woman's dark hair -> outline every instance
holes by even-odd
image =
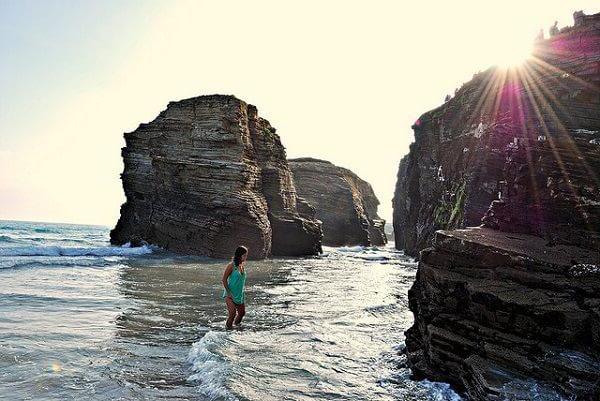
[[[235,252],[233,260],[235,266],[239,266],[240,265],[242,256],[246,254],[248,251],[247,247],[243,246],[238,246]]]

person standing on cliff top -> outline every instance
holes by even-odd
[[[549,34],[551,37],[556,35],[560,32],[559,31],[557,24],[558,26],[558,21],[555,21],[553,25],[554,26],[551,26],[549,30]]]
[[[222,281],[224,289],[223,295],[228,311],[228,317],[226,323],[226,329],[231,329],[234,324],[239,326],[245,314],[245,285],[246,279],[245,264],[248,254],[248,249],[244,246],[238,246],[232,260],[227,266],[223,274]]]
[[[543,29],[540,29],[537,36],[536,35],[535,42],[539,42],[544,40],[544,33]]]

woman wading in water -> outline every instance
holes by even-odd
[[[244,294],[246,277],[245,264],[248,254],[248,249],[244,246],[238,246],[236,250],[232,261],[227,266],[223,274],[222,281],[224,288],[223,297],[226,303],[228,311],[228,317],[226,323],[226,328],[231,329],[233,324],[239,325],[245,313]]]

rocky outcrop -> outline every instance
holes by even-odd
[[[518,68],[508,70],[494,69],[478,74],[444,105],[420,117],[414,126],[415,140],[408,156],[401,161],[394,205],[394,225],[398,246],[414,254],[421,250],[417,278],[408,295],[416,323],[406,332],[406,356],[415,375],[450,382],[472,400],[555,399],[600,400],[600,132],[600,14],[585,16],[577,14],[576,25],[536,44],[534,58]],[[477,226],[481,227],[454,229],[463,226]]]
[[[566,230],[569,226],[588,227],[598,223],[598,206],[594,199],[598,186],[598,144],[600,140],[600,102],[598,91],[600,79],[599,16],[579,17],[577,26],[565,29],[558,35],[536,44],[535,57],[518,69],[506,70],[495,68],[476,74],[472,80],[461,87],[453,98],[438,108],[422,115],[414,124],[415,141],[400,166],[393,205],[396,246],[413,255],[430,244],[436,230],[479,225],[491,202],[498,201],[487,220],[489,226],[514,229],[569,242],[576,242],[587,239],[586,231]],[[503,201],[510,195],[510,203]]]
[[[262,258],[272,255],[312,255],[320,252],[321,231],[320,224],[314,217],[314,209],[297,195],[280,138],[268,121],[258,116],[256,108],[232,96],[214,95],[197,97],[171,103],[156,119],[125,135],[126,147],[121,150],[125,166],[122,178],[126,201],[121,208],[121,215],[115,229],[111,231],[111,242],[115,244],[147,242],[178,252],[218,257],[230,257],[238,244],[248,245],[252,258]]]
[[[297,190],[299,195],[307,200],[316,210],[316,217],[323,222],[323,244],[331,246],[354,245],[384,245],[387,241],[384,231],[385,221],[377,215],[377,209],[379,202],[370,184],[360,178],[350,170],[337,166],[327,161],[310,158],[289,159],[289,165],[293,172]]]
[[[600,397],[600,258],[599,253],[568,245],[547,246],[546,240],[534,236],[509,233],[483,228],[472,228],[463,230],[441,231],[436,234],[433,247],[422,251],[416,281],[409,293],[410,308],[415,316],[415,323],[406,333],[406,353],[415,376],[449,382],[473,400],[521,400],[534,399],[551,400],[569,399],[596,400]]]
[[[546,238],[551,243],[565,243],[598,249],[600,224],[600,14],[576,18],[576,27],[563,29],[559,35],[536,45],[535,58],[527,68],[542,69],[530,81],[513,77],[511,84],[516,92],[513,98],[521,103],[510,110],[511,131],[514,141],[505,148],[506,159],[503,168],[499,199],[495,200],[483,220],[485,226],[511,232],[529,233]]]

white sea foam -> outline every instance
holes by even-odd
[[[227,376],[230,374],[230,368],[227,362],[216,350],[225,343],[227,332],[208,331],[201,339],[193,344],[187,359],[192,366],[193,373],[187,380],[197,384],[200,391],[211,400],[224,399],[230,401],[237,401],[238,399],[228,391],[225,384]]]
[[[7,235],[0,235],[0,242],[10,243],[14,243],[18,242],[18,238],[15,238],[11,236]]]
[[[405,347],[404,343],[400,343],[395,346],[388,352],[382,355],[382,359],[383,365],[388,368],[383,370],[384,374],[379,380],[379,384],[383,387],[389,390],[395,399],[404,399],[419,400],[426,399],[432,401],[464,401],[452,388],[449,384],[440,382],[433,382],[428,380],[416,381],[411,380],[411,371],[407,366],[406,355],[403,351]]]
[[[446,383],[436,382],[432,382],[428,380],[424,380],[419,383],[428,389],[430,400],[440,401],[445,400],[452,401],[462,401],[462,398],[455,392],[453,390],[450,385]]]
[[[363,246],[342,246],[344,247],[335,248],[333,248],[339,252],[361,252],[365,250],[365,247]]]
[[[599,133],[600,132],[596,131],[585,129],[576,129],[575,132],[579,134],[591,135],[595,135]]]
[[[152,247],[144,245],[144,246],[132,248],[128,246],[116,247],[104,246],[106,247],[72,247],[50,246],[32,246],[14,247],[0,248],[0,257],[31,256],[44,256],[48,257],[57,256],[69,256],[73,257],[80,256],[96,256],[100,257],[117,256],[135,256],[149,254],[153,252]]]
[[[0,269],[4,269],[46,267],[104,267],[118,264],[118,261],[112,260],[109,258],[101,258],[88,256],[84,257],[66,257],[62,256],[42,257],[38,256],[30,257],[16,256],[18,257],[0,257]]]
[[[372,246],[371,247],[365,246],[354,246],[332,247],[323,247],[324,253],[323,257],[338,257],[342,256],[354,259],[359,259],[382,263],[388,263],[392,261],[400,261],[405,262],[409,260],[407,257],[405,257],[403,252],[399,251],[388,245],[380,247]]]

